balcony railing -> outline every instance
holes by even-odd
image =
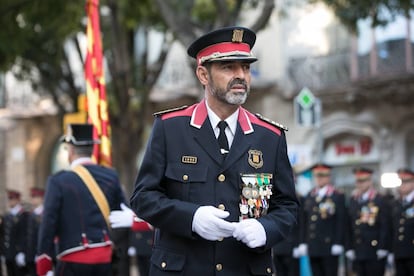
[[[322,56],[299,58],[291,59],[288,68],[289,75],[294,86],[298,91],[305,86],[315,90],[325,90],[326,88],[347,85],[353,82],[380,79],[384,77],[396,77],[409,74],[413,72],[411,67],[414,62],[412,55],[410,54],[411,46],[408,46],[410,51],[407,51],[407,44],[405,39],[400,39],[396,40],[390,40],[377,44],[374,50],[369,53],[360,56],[350,52],[345,52]],[[351,60],[356,60],[356,66],[351,66]],[[407,62],[407,58],[411,58],[411,62]]]

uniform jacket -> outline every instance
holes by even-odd
[[[142,218],[156,227],[151,275],[197,275],[201,272],[206,275],[271,275],[272,271],[271,246],[285,238],[296,219],[297,202],[290,163],[288,159],[285,135],[281,129],[259,118],[240,107],[237,128],[230,151],[224,161],[216,138],[207,115],[206,103],[203,101],[185,109],[164,114],[156,118],[145,156],[136,181],[136,185],[130,204]],[[220,206],[230,213],[227,221],[238,222],[240,217],[241,173],[272,173],[273,193],[270,200],[268,214],[259,218],[266,232],[267,239],[264,248],[251,250],[244,244],[233,238],[226,238],[222,241],[206,241],[192,232],[193,216],[198,207],[205,205]]]
[[[9,261],[15,261],[15,256],[20,252],[25,252],[27,241],[26,228],[27,230],[28,219],[29,213],[22,208],[16,215],[14,215],[8,212],[3,219],[3,230],[4,234],[3,239],[3,247],[5,259]]]
[[[306,196],[303,205],[303,219],[302,217],[303,226],[300,231],[301,240],[308,245],[308,253],[310,257],[325,257],[331,255],[331,248],[333,244],[344,245],[344,238],[346,221],[345,206],[345,199],[344,194],[338,191],[331,186],[329,192],[320,198],[312,191]]]
[[[396,259],[401,258],[414,258],[414,200],[408,203],[404,203],[400,200],[394,200],[392,208],[392,223],[393,235],[392,250]]]
[[[356,260],[376,260],[377,258],[376,251],[380,249],[388,250],[390,231],[389,222],[389,205],[384,197],[371,189],[372,193],[367,200],[359,200],[359,198],[351,197],[349,202],[348,213],[349,224],[348,225],[346,248],[355,250],[355,254]]]
[[[55,244],[54,240],[56,240],[56,248],[58,257],[74,252],[82,250],[86,246],[101,246],[106,242],[109,231],[105,220],[92,195],[86,186],[75,172],[71,171],[62,171],[48,178],[44,203],[44,209],[42,222],[39,230],[38,251],[38,255],[46,254],[51,257],[55,255]],[[91,164],[83,165],[92,175],[100,187],[106,197],[111,210],[119,209],[120,203],[125,201],[116,172],[108,168]]]
[[[27,262],[34,262],[36,254],[39,227],[41,222],[42,217],[42,213],[39,213],[31,212],[28,218],[27,233],[27,244],[25,248]]]

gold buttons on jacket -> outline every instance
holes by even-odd
[[[224,182],[226,178],[224,174],[220,174],[218,177],[218,181],[223,182]]]
[[[162,268],[166,268],[167,265],[166,262],[162,262],[161,265]]]
[[[312,221],[316,221],[317,219],[317,215],[312,215],[311,218]]]
[[[184,174],[186,175],[183,175],[182,179],[185,181],[187,181],[189,179],[188,175]]]
[[[404,240],[404,235],[399,235],[398,238],[400,241]]]
[[[217,271],[221,271],[223,268],[222,264],[216,264],[216,269]]]
[[[377,246],[378,242],[377,240],[372,240],[371,243],[372,246]]]
[[[225,205],[223,204],[219,204],[218,206],[218,210],[219,209],[224,211],[225,209]]]
[[[272,269],[268,267],[266,270],[266,272],[270,274],[271,272],[272,274]]]

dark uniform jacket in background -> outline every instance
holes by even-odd
[[[55,256],[55,236],[57,243],[57,257],[63,256],[67,254],[83,250],[86,246],[93,247],[106,246],[109,233],[107,224],[91,193],[78,175],[72,171],[62,171],[48,178],[48,180],[44,204],[43,220],[39,230],[38,255],[46,254],[51,257]],[[107,199],[110,209],[113,210],[119,209],[120,203],[125,200],[116,172],[108,168],[91,164],[83,165],[91,174],[98,184]]]
[[[311,191],[305,198],[303,205],[303,215],[301,233],[301,240],[308,245],[308,255],[311,257],[320,257],[331,256],[331,248],[333,244],[344,245],[345,225],[346,227],[345,199],[344,194],[340,192],[330,185],[328,191],[323,197],[319,198],[315,192]]]
[[[376,192],[366,200],[361,200],[358,198],[352,197],[350,198],[348,210],[349,226],[347,233],[346,244],[346,250],[351,249],[355,250],[355,260],[377,260],[377,256],[376,251],[380,249],[389,250],[389,239],[390,235],[389,218],[389,205],[386,199],[381,195]]]
[[[143,162],[136,181],[136,186],[131,201],[131,205],[138,215],[156,227],[152,264],[151,275],[272,275],[271,246],[285,238],[296,219],[297,202],[291,167],[288,159],[285,135],[281,129],[240,108],[237,128],[230,151],[224,161],[208,117],[206,105],[203,101],[186,109],[163,114],[156,118]],[[265,229],[267,238],[265,247],[257,249],[250,249],[243,243],[231,237],[220,241],[208,241],[191,232],[194,213],[201,206],[210,205],[224,209],[230,213],[227,221],[238,222],[240,214],[241,173],[271,173],[273,186],[268,214],[258,219]]]
[[[392,206],[392,224],[393,228],[392,241],[392,250],[394,254],[394,259],[414,259],[414,201],[404,203],[400,200],[395,200]]]
[[[16,255],[20,252],[24,253],[26,248],[27,242],[27,230],[29,213],[23,207],[18,214],[14,215],[9,212],[3,217],[3,229],[4,233],[3,240],[3,254],[5,257],[6,261],[15,262]]]

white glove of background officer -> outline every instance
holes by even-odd
[[[222,210],[212,206],[200,206],[196,211],[193,218],[192,226],[192,230],[203,238],[207,240],[215,241],[224,238],[232,236],[235,226],[230,222],[223,220],[230,215],[229,212]]]
[[[236,227],[233,233],[233,237],[242,242],[246,244],[249,248],[254,248],[266,245],[266,233],[264,228],[262,224],[258,220],[254,219],[245,219],[238,223],[234,223]]]
[[[15,259],[17,266],[22,267],[24,267],[26,264],[25,258],[25,254],[23,252],[19,252],[15,257]]]
[[[121,210],[110,211],[109,220],[112,228],[128,228],[132,226],[135,213],[128,207],[123,203],[121,203],[120,206]]]
[[[378,260],[379,259],[381,259],[387,257],[388,253],[388,251],[383,249],[378,249],[376,252]]]
[[[351,249],[349,250],[347,250],[345,254],[346,258],[350,260],[351,261],[353,261],[355,258],[355,251]]]
[[[296,252],[299,257],[308,255],[308,245],[303,243],[301,244],[299,244],[298,248],[297,246],[297,250]]]
[[[336,244],[332,245],[331,249],[331,253],[332,255],[337,256],[341,255],[344,251],[344,247],[341,245]]]

